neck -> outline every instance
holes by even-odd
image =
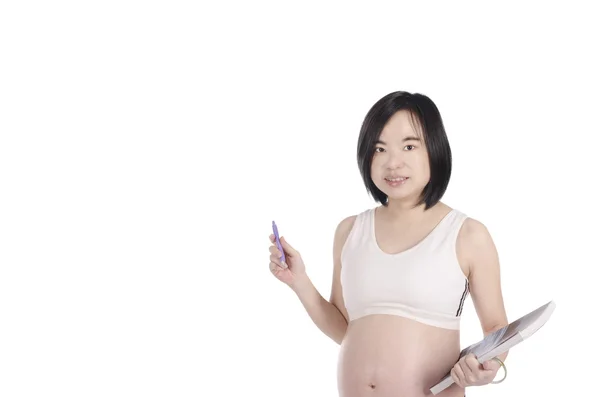
[[[406,202],[393,200],[389,200],[388,205],[383,207],[382,211],[387,215],[385,216],[392,220],[402,219],[403,222],[421,219],[426,210],[425,209],[425,203],[415,207],[414,202]]]

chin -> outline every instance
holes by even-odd
[[[414,196],[414,195],[409,193],[407,194],[397,194],[399,193],[391,194],[386,194],[388,198],[388,201],[403,201],[412,200]]]
[[[398,192],[393,189],[383,189],[379,188],[388,198],[390,200],[403,200],[408,199],[414,195],[414,194],[411,189],[411,191]]]
[[[416,198],[420,192],[419,190],[414,188],[414,186],[404,186],[392,188],[386,184],[382,185],[377,183],[377,187],[388,197],[388,200],[401,201],[410,200],[414,200],[415,196]]]

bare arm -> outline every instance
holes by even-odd
[[[467,219],[460,233],[459,241],[459,248],[464,250],[469,266],[469,281],[471,296],[485,336],[508,324],[507,315],[505,309],[501,285],[501,276],[499,259],[497,249],[487,228],[479,221],[472,219]],[[507,352],[497,357],[504,361],[509,353]]]
[[[341,271],[341,250],[354,223],[355,216],[346,218],[340,222],[335,232],[333,247],[333,272],[331,294],[328,302],[318,291],[307,276],[298,281],[292,288],[298,296],[310,317],[321,331],[337,343],[341,344],[346,332],[348,321],[348,316],[343,301],[340,277]]]

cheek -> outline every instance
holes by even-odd
[[[374,174],[378,174],[382,172],[382,167],[383,169],[381,158],[380,156],[374,156],[371,165],[371,173]]]
[[[375,164],[374,163],[371,167],[371,175],[372,179],[374,179],[379,176],[379,171]]]
[[[424,177],[424,178],[429,179],[430,173],[429,163],[428,158],[423,158],[420,164],[420,166],[421,172]]]

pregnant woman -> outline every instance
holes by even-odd
[[[449,183],[451,172],[451,151],[438,107],[426,96],[404,92],[392,92],[376,102],[366,115],[358,139],[358,164],[366,189],[378,204],[341,220],[334,233],[332,289],[328,301],[320,294],[310,280],[300,253],[282,235],[281,240],[286,263],[280,261],[281,253],[276,246],[274,236],[270,236],[270,270],[276,278],[286,284],[295,292],[317,327],[341,347],[338,368],[338,387],[340,397],[421,397],[431,395],[429,390],[450,370],[455,383],[440,393],[439,397],[456,397],[465,395],[465,387],[486,385],[494,381],[507,353],[481,365],[471,354],[460,359],[460,321],[466,297],[470,294],[484,334],[491,333],[507,324],[500,279],[500,265],[495,245],[485,225],[440,201]]]

